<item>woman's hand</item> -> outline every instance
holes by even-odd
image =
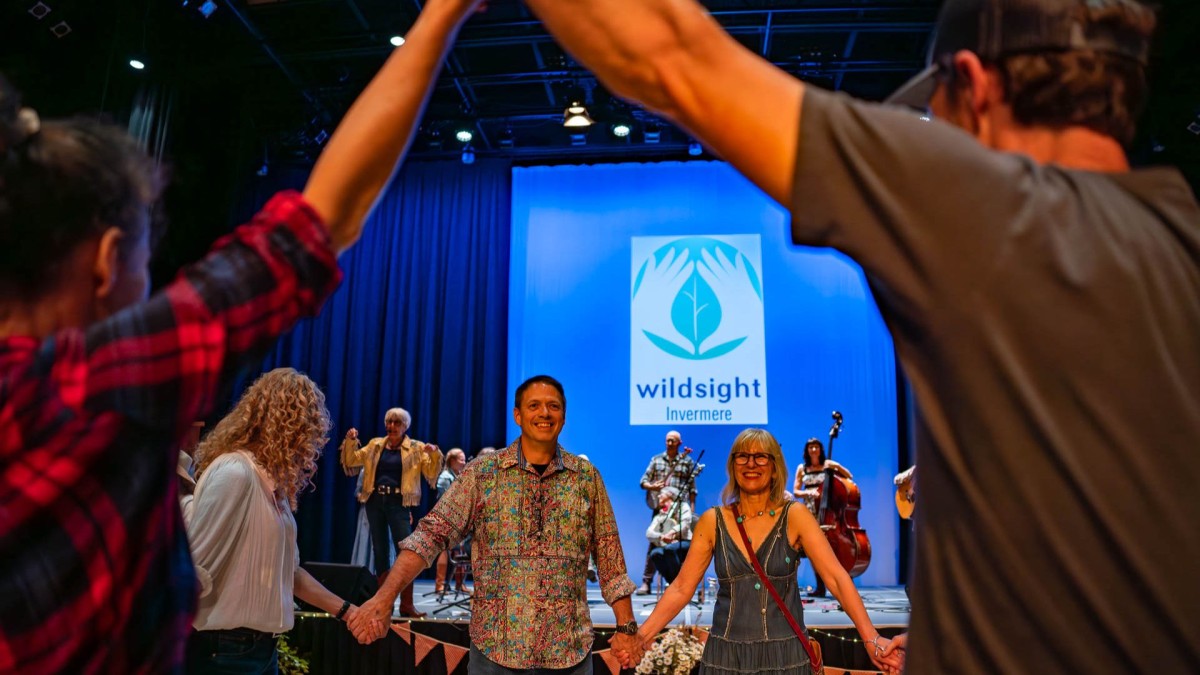
[[[905,665],[907,634],[901,634],[892,639],[879,636],[873,641],[864,644],[868,651],[872,661],[880,670],[889,675],[899,675],[903,670]]]
[[[352,427],[348,429],[345,438],[347,440],[358,440],[358,434],[357,429]]]

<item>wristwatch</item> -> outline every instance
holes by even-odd
[[[619,633],[632,636],[638,634],[638,624],[635,619],[623,624],[617,625],[615,629],[617,633]]]

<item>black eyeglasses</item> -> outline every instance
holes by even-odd
[[[760,453],[739,453],[733,454],[734,463],[738,465],[747,465],[752,459],[754,465],[761,466],[767,465],[771,462],[772,458],[770,454]]]

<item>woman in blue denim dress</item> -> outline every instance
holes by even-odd
[[[764,572],[799,625],[803,626],[803,610],[796,576],[801,552],[806,551],[816,571],[853,621],[874,664],[886,672],[896,672],[899,661],[885,660],[881,655],[888,642],[873,626],[852,581],[838,562],[816,520],[808,510],[784,499],[785,481],[790,477],[778,441],[763,429],[745,429],[735,440],[726,463],[728,482],[722,493],[723,505],[706,511],[694,531],[692,545],[681,571],[638,632],[647,648],[658,633],[689,601],[713,558],[719,583],[711,633],[706,644],[700,666],[701,674],[766,673],[805,675],[811,672],[809,659],[803,645],[755,571],[746,553],[733,509],[737,505],[745,529]]]

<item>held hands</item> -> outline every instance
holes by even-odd
[[[891,666],[892,670],[884,670],[889,675],[898,675],[903,671],[906,659],[907,641],[907,633],[902,633],[890,640],[880,652],[881,658],[886,659],[889,664],[894,664],[898,662],[898,665]],[[881,638],[880,643],[884,643]]]
[[[348,610],[346,617],[347,625],[358,641],[362,644],[369,644],[386,635],[390,622],[392,603],[385,600],[378,593],[360,607]]]
[[[610,647],[613,653],[619,660],[623,669],[633,669],[640,663],[645,652],[643,641],[640,635],[627,635],[620,633],[615,633],[610,641]]]
[[[865,642],[864,645],[873,663],[884,673],[888,675],[900,675],[904,668],[906,652],[903,647],[907,640],[907,636],[902,634],[895,639],[891,640],[880,635],[873,641]],[[895,646],[898,641],[900,646]]]
[[[387,630],[386,625],[375,621],[371,621],[367,623],[371,628],[361,637],[355,632],[355,637],[363,644],[367,644],[385,635]],[[344,616],[343,619],[347,625],[347,629],[354,632],[351,626],[351,621],[359,621],[355,618],[360,614],[360,608],[352,604]]]

